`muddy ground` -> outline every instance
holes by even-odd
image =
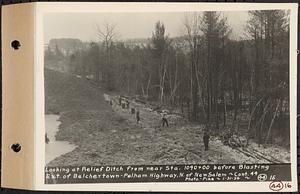
[[[169,164],[190,164],[213,163],[264,163],[272,161],[277,162],[289,162],[289,151],[279,147],[262,147],[258,149],[254,143],[247,148],[239,149],[233,149],[227,146],[224,146],[218,137],[211,137],[209,151],[204,151],[204,146],[202,138],[204,126],[200,125],[191,124],[182,119],[177,117],[171,121],[169,127],[161,127],[160,116],[157,112],[150,110],[146,105],[130,101],[130,107],[140,110],[141,122],[137,124],[135,119],[135,115],[130,113],[130,109],[123,109],[118,104],[117,96],[108,96],[112,99],[113,105],[104,100],[104,90],[85,79],[45,69],[45,76],[46,108],[46,113],[50,114],[59,114],[61,123],[59,127],[59,131],[56,136],[56,140],[64,140],[76,145],[76,149],[55,159],[47,165],[52,166],[81,165],[127,165],[158,164],[162,165]]]

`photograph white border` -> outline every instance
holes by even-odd
[[[290,130],[291,162],[291,173],[292,181],[288,182],[293,186],[289,189],[285,189],[280,192],[290,192],[297,191],[297,130],[296,121],[297,109],[297,33],[298,3],[137,3],[133,2],[120,3],[96,2],[98,3],[76,2],[39,2],[35,4],[35,35],[36,39],[35,46],[35,114],[35,170],[34,175],[35,189],[40,190],[96,191],[174,191],[178,192],[183,191],[199,191],[216,192],[220,191],[245,192],[273,192],[269,187],[270,182],[172,182],[164,183],[160,182],[144,183],[108,183],[86,184],[44,184],[45,155],[45,127],[44,104],[44,36],[43,28],[44,14],[49,13],[81,13],[104,12],[177,12],[214,11],[235,11],[258,10],[281,9],[291,10],[290,15],[290,115]]]

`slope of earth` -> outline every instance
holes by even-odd
[[[113,99],[113,105],[110,105],[104,98],[104,94],[101,88],[96,87],[86,79],[46,69],[45,72],[45,86],[46,114],[60,114],[61,124],[55,138],[60,141],[67,141],[77,146],[76,149],[53,160],[47,165],[52,166],[83,165],[130,165],[157,164],[163,165],[170,164],[193,164],[210,163],[214,164],[237,163],[254,163],[258,160],[265,163],[265,161],[246,156],[246,155],[223,145],[220,141],[212,139],[209,151],[204,151],[202,138],[203,134],[203,126],[199,125],[192,125],[185,122],[171,123],[171,127],[160,127],[160,115],[150,111],[141,104],[130,103],[130,107],[138,107],[141,115],[141,122],[137,125],[134,114],[130,114],[129,109],[122,109]]]
[[[139,110],[141,119],[139,124],[143,129],[154,130],[162,130],[174,139],[174,142],[178,141],[182,141],[182,151],[189,155],[194,154],[194,158],[199,158],[195,160],[190,158],[189,159],[185,158],[184,163],[194,162],[213,163],[290,163],[290,154],[289,150],[283,147],[272,145],[263,145],[259,147],[256,143],[251,140],[250,139],[248,147],[230,147],[223,144],[221,138],[217,136],[211,136],[210,141],[210,150],[207,152],[203,150],[203,143],[202,139],[204,126],[192,124],[177,114],[172,113],[168,113],[168,118],[170,127],[166,128],[160,127],[161,123],[161,114],[151,109],[147,104],[143,104],[132,100],[127,99],[130,103],[130,107]],[[119,97],[117,96],[104,94],[108,101],[112,100],[113,104],[112,106],[113,110],[121,116],[127,119],[129,123],[135,124],[136,122],[135,116],[130,116],[128,109],[124,109],[118,105]],[[171,145],[172,141],[168,143]]]

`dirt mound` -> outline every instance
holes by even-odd
[[[63,123],[59,126],[59,130],[55,138],[60,141],[68,141],[80,145],[84,140],[87,144],[90,137],[99,135],[99,133],[106,132],[113,130],[118,131],[128,127],[128,125],[125,119],[109,110],[97,111],[93,111],[89,110],[89,111],[82,110],[80,111],[71,111],[63,113],[59,119]]]
[[[95,110],[99,110],[108,106],[104,101],[103,97],[103,93],[100,89],[93,85],[87,80],[84,78],[80,78],[73,75],[59,72],[48,69],[45,68],[44,74],[45,76],[45,110],[46,114],[58,114],[62,112],[73,110],[89,110],[87,109]]]
[[[67,141],[77,145],[79,150],[84,149],[81,147],[90,147],[90,138],[101,136],[115,129],[115,131],[129,128],[127,121],[122,117],[116,114],[108,103],[103,99],[103,91],[84,78],[77,77],[73,75],[59,72],[47,69],[45,69],[45,110],[46,114],[59,114],[61,123],[59,126],[59,130],[54,138],[59,141]],[[66,163],[60,165],[68,165]]]

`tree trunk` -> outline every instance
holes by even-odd
[[[250,116],[248,124],[248,128],[247,129],[248,133],[247,144],[248,145],[250,137],[250,130],[252,118],[254,114],[256,109],[260,103],[261,103],[264,98],[263,96],[256,104],[253,109],[250,115]]]
[[[278,100],[275,111],[273,117],[269,126],[268,132],[266,137],[264,143],[268,143],[266,142],[270,139],[269,138],[273,124],[279,109],[279,105],[282,103],[280,101],[282,100]]]

